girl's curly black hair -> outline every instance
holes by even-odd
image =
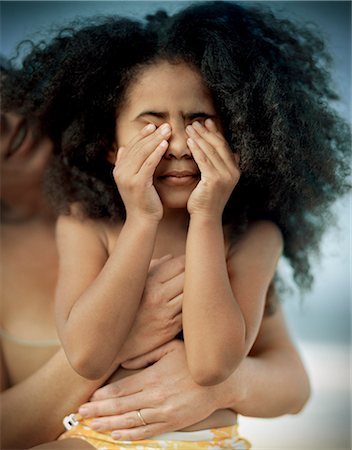
[[[228,2],[215,1],[195,4],[170,17],[162,10],[140,22],[119,17],[111,17],[64,29],[48,43],[35,44],[20,67],[3,81],[3,107],[39,116],[57,146],[48,189],[61,212],[68,212],[70,203],[79,202],[90,218],[124,218],[124,208],[112,176],[112,167],[106,157],[114,139],[116,113],[123,103],[126,90],[144,66],[163,60],[189,63],[199,70],[212,93],[232,151],[240,153],[242,175],[224,211],[223,220],[238,230],[244,228],[249,221],[267,219],[274,221],[281,229],[284,239],[284,254],[291,263],[297,285],[303,290],[311,286],[310,257],[318,251],[321,237],[331,218],[330,207],[337,198],[348,190],[347,178],[349,173],[350,130],[347,124],[336,112],[331,103],[339,98],[332,87],[330,72],[331,59],[319,35],[307,27],[276,18],[268,9],[244,6]]]

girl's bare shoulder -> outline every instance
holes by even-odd
[[[227,258],[230,260],[237,255],[243,252],[257,255],[268,252],[280,255],[282,252],[284,243],[282,233],[279,227],[274,222],[267,220],[258,220],[250,223],[244,232],[236,236],[230,236],[229,232],[226,234],[230,237],[227,238]]]

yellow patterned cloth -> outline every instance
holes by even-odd
[[[118,441],[113,439],[109,432],[97,432],[92,430],[89,426],[89,420],[80,419],[79,422],[74,419],[74,423],[70,429],[61,435],[59,439],[76,438],[83,439],[97,449],[102,450],[189,450],[250,450],[251,446],[249,442],[238,435],[238,425],[226,427],[203,430],[191,432],[178,432],[166,433],[147,440],[131,441]]]

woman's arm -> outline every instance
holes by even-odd
[[[183,311],[183,324],[186,353],[190,371],[196,382],[202,385],[215,384],[224,381],[236,368],[241,361],[248,353],[258,332],[263,312],[266,292],[273,276],[282,250],[282,239],[280,231],[273,223],[263,221],[254,223],[227,256],[225,250],[222,217],[224,207],[239,178],[239,172],[234,156],[224,138],[216,129],[214,123],[208,119],[204,126],[197,122],[187,127],[187,131],[192,138],[190,148],[201,172],[201,179],[189,198],[187,206],[190,214],[190,222],[187,236],[185,281]]]
[[[259,333],[250,353],[243,361],[218,393],[219,408],[228,407],[242,415],[263,418],[275,417],[285,414],[296,414],[300,412],[310,397],[310,385],[309,378],[301,358],[289,334],[282,311],[279,306],[274,314],[264,318]],[[227,392],[225,387],[230,388]]]
[[[78,375],[70,366],[63,350],[59,350],[51,359],[32,375],[20,383],[1,392],[1,448],[7,449],[20,448],[28,448],[38,444],[56,439],[63,430],[62,420],[64,416],[75,411],[81,403],[87,400],[94,390],[101,386],[104,379],[89,381]],[[1,371],[5,371],[5,365],[1,363]]]
[[[275,417],[285,414],[296,414],[305,406],[310,394],[310,387],[308,377],[300,357],[289,335],[281,309],[277,308],[276,312],[271,316],[264,318],[251,355],[245,358],[234,373],[223,383],[213,386],[201,386],[195,383],[188,370],[183,346],[179,343],[175,346],[170,345],[170,351],[165,351],[162,358],[139,373],[110,384],[97,390],[89,403],[85,404],[86,417],[99,417],[94,421],[101,431],[112,429],[119,430],[122,440],[136,440],[158,434],[177,430],[187,427],[204,419],[217,409],[229,408],[243,415],[258,417]],[[147,428],[140,425],[135,411],[147,408],[149,423]],[[149,354],[134,361],[133,367],[142,366],[153,361]],[[110,415],[115,410],[117,415]]]
[[[77,410],[79,405],[87,401],[93,393],[105,380],[89,381],[77,374],[69,364],[62,349],[31,376],[22,382],[10,388],[6,376],[6,362],[2,360],[0,365],[2,382],[1,389],[1,448],[27,448],[45,442],[54,440],[63,430],[62,420],[64,416]],[[153,261],[149,270],[145,289],[136,318],[130,333],[121,351],[121,360],[135,357],[162,345],[175,337],[182,327],[181,318],[182,299],[179,294],[183,289],[183,278],[178,276],[179,271],[184,269],[184,261],[182,257],[178,258],[168,257]]]

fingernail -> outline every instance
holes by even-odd
[[[167,136],[170,133],[171,129],[169,124],[163,124],[160,128],[160,132],[163,136]]]
[[[194,133],[194,130],[192,126],[190,125],[189,125],[186,127],[186,131],[190,134]]]
[[[189,139],[188,137],[187,142],[190,146],[193,146],[194,144],[194,140],[190,138]]]
[[[149,124],[143,128],[145,129],[143,130],[148,131],[154,131],[156,128],[157,127],[153,124]]]
[[[164,140],[160,143],[160,147],[165,148],[168,146],[168,141]]]
[[[192,127],[193,126],[196,128],[200,128],[201,127],[201,123],[200,123],[197,121],[196,121],[192,123]]]
[[[115,431],[111,433],[112,438],[117,440],[121,438],[121,434]]]
[[[92,420],[89,424],[91,427],[97,430],[99,430],[101,426],[99,421],[95,420]]]
[[[205,122],[206,125],[210,125],[214,124],[213,120],[209,118],[207,118]]]
[[[78,411],[79,411],[79,414],[83,417],[87,417],[89,415],[89,411],[87,407],[81,406],[83,407],[80,407]]]

